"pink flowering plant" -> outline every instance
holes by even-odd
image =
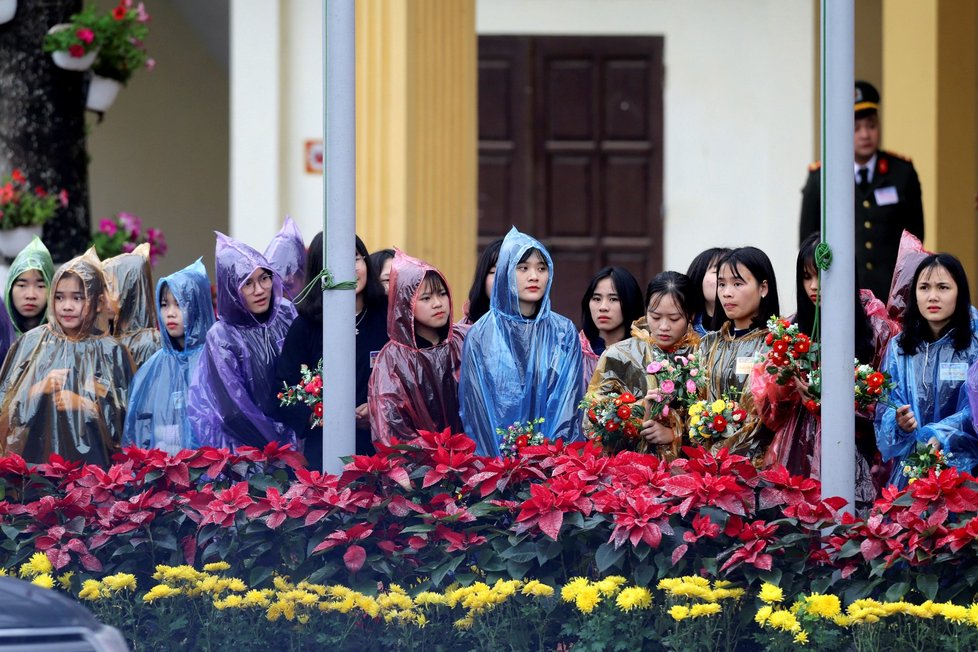
[[[10,175],[0,180],[0,229],[11,229],[19,227],[41,225],[53,216],[59,204],[63,207],[68,205],[68,193],[63,190],[56,195],[40,186],[32,186],[22,171],[15,168]]]
[[[166,253],[168,248],[162,231],[154,228],[147,228],[144,232],[141,218],[126,212],[120,212],[112,218],[104,218],[100,220],[98,230],[93,236],[92,246],[94,246],[99,257],[103,260],[124,253],[131,253],[139,244],[150,243],[150,260],[154,266]]]
[[[697,400],[699,390],[705,386],[705,375],[701,369],[699,357],[695,354],[662,354],[655,357],[646,368],[650,389],[647,396],[650,409],[648,418],[668,417],[672,409],[686,409]]]
[[[95,74],[118,81],[123,84],[127,83],[135,71],[144,68],[151,71],[155,65],[155,60],[149,57],[144,42],[149,33],[148,23],[150,18],[142,2],[134,5],[132,0],[122,0],[111,12],[104,24],[103,41],[93,67]]]
[[[66,28],[53,31],[45,36],[43,47],[44,52],[67,51],[71,57],[80,58],[100,48],[103,44],[110,17],[101,13],[93,6],[88,6],[78,13],[71,16]]]

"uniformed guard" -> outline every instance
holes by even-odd
[[[924,223],[919,179],[911,161],[897,154],[879,149],[880,138],[879,111],[880,98],[878,91],[868,82],[858,80],[855,84],[854,176],[855,188],[855,242],[858,285],[870,290],[879,298],[886,302],[902,231],[906,229],[922,240],[924,236]],[[820,201],[821,163],[810,165],[808,180],[803,190],[800,226],[800,240],[820,228]]]

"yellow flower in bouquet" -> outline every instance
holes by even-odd
[[[716,399],[711,405],[711,410],[714,415],[722,414],[727,407],[727,402],[722,399]]]

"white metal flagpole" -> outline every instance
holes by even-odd
[[[325,200],[324,225],[324,269],[334,274],[336,283],[355,281],[354,261],[355,241],[355,0],[324,0],[324,108],[325,163],[324,168]],[[323,296],[323,466],[324,472],[339,473],[343,465],[339,458],[355,453],[355,292],[349,289],[325,288]]]
[[[822,239],[829,245],[834,263],[822,274],[820,287],[822,336],[821,361],[822,386],[821,475],[823,497],[838,496],[848,500],[850,510],[854,508],[855,486],[854,335],[855,286],[853,145],[854,121],[854,0],[822,0],[821,7],[821,81]]]

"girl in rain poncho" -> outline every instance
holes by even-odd
[[[46,462],[51,454],[56,453],[67,459],[107,466],[121,439],[125,417],[127,392],[133,373],[132,361],[126,349],[113,338],[98,331],[95,324],[98,310],[104,307],[104,279],[96,258],[85,256],[68,261],[54,276],[52,298],[48,308],[48,323],[24,334],[12,347],[0,375],[0,454],[16,453],[33,463]]]
[[[579,336],[583,357],[583,386],[586,390],[600,358],[606,348],[630,337],[630,326],[643,315],[644,309],[640,287],[633,275],[622,267],[605,267],[594,275],[582,298],[582,327]]]
[[[291,216],[286,216],[283,227],[273,238],[266,249],[264,255],[271,267],[282,278],[284,298],[291,300],[300,295],[306,283],[306,277],[307,251],[300,231]]]
[[[159,448],[172,455],[182,449],[199,448],[199,442],[187,416],[187,397],[192,379],[204,346],[206,335],[215,320],[212,308],[209,282],[202,260],[198,259],[194,264],[159,280],[156,291],[160,328],[163,333],[162,349],[153,355],[139,370],[132,384],[123,443],[143,448]]]
[[[150,262],[150,243],[143,243],[130,253],[126,253],[104,260],[102,265],[114,314],[112,318],[112,333],[129,351],[138,369],[161,348],[160,330],[158,330]]]
[[[499,442],[496,429],[540,418],[545,419],[539,430],[549,439],[576,437],[576,409],[581,396],[582,353],[576,330],[571,320],[551,311],[549,295],[553,277],[552,259],[541,243],[513,228],[507,235],[500,250],[491,298],[491,309],[469,330],[464,348],[459,393],[466,433],[476,441],[478,454],[499,456]]]
[[[439,431],[449,428],[455,433],[463,432],[458,403],[458,381],[465,327],[451,325],[452,305],[447,281],[440,272],[428,264],[397,251],[393,259],[389,284],[388,329],[390,340],[379,353],[370,379],[368,397],[372,434],[375,441],[389,443],[391,439],[409,440],[416,436],[418,430]]]
[[[36,237],[16,256],[10,268],[3,297],[16,334],[19,335],[47,322],[46,312],[54,269],[52,259],[47,249],[39,238]]]
[[[217,232],[216,261],[218,320],[208,331],[203,351],[191,384],[188,406],[189,419],[201,446],[226,447],[248,446],[261,447],[272,441],[295,444],[293,430],[275,418],[278,401],[274,370],[288,327],[296,316],[291,302],[282,301],[282,282],[263,255],[248,246]]]
[[[711,453],[726,447],[732,453],[752,458],[757,465],[762,462],[772,434],[763,424],[755,408],[750,388],[755,356],[764,349],[767,332],[766,323],[770,316],[780,314],[776,278],[770,260],[764,252],[754,247],[744,247],[730,251],[721,258],[717,266],[717,303],[712,330],[700,341],[698,352],[707,380],[706,386],[700,393],[700,398],[712,403],[724,397],[737,402],[747,416],[731,437],[710,443]]]
[[[968,280],[961,263],[953,256],[944,253],[928,255],[917,267],[908,294],[903,333],[890,344],[885,355],[882,370],[888,373],[895,384],[888,401],[897,408],[878,403],[876,414],[876,441],[884,460],[895,460],[889,483],[901,488],[908,484],[903,472],[903,460],[914,450],[917,443],[928,443],[950,455],[948,463],[967,473],[978,463],[978,442],[972,422],[965,381],[969,367],[978,357],[978,340],[974,332]]]
[[[699,291],[684,274],[667,271],[659,274],[650,282],[646,291],[646,314],[631,325],[631,337],[608,347],[598,362],[587,391],[588,398],[602,398],[609,395],[629,392],[638,397],[644,397],[650,389],[647,368],[652,361],[664,353],[682,355],[694,350],[700,339],[694,330],[688,301],[692,293]],[[661,420],[646,421],[640,434],[648,447],[661,456],[669,459],[677,457],[684,433],[684,413],[673,411],[669,416]]]

